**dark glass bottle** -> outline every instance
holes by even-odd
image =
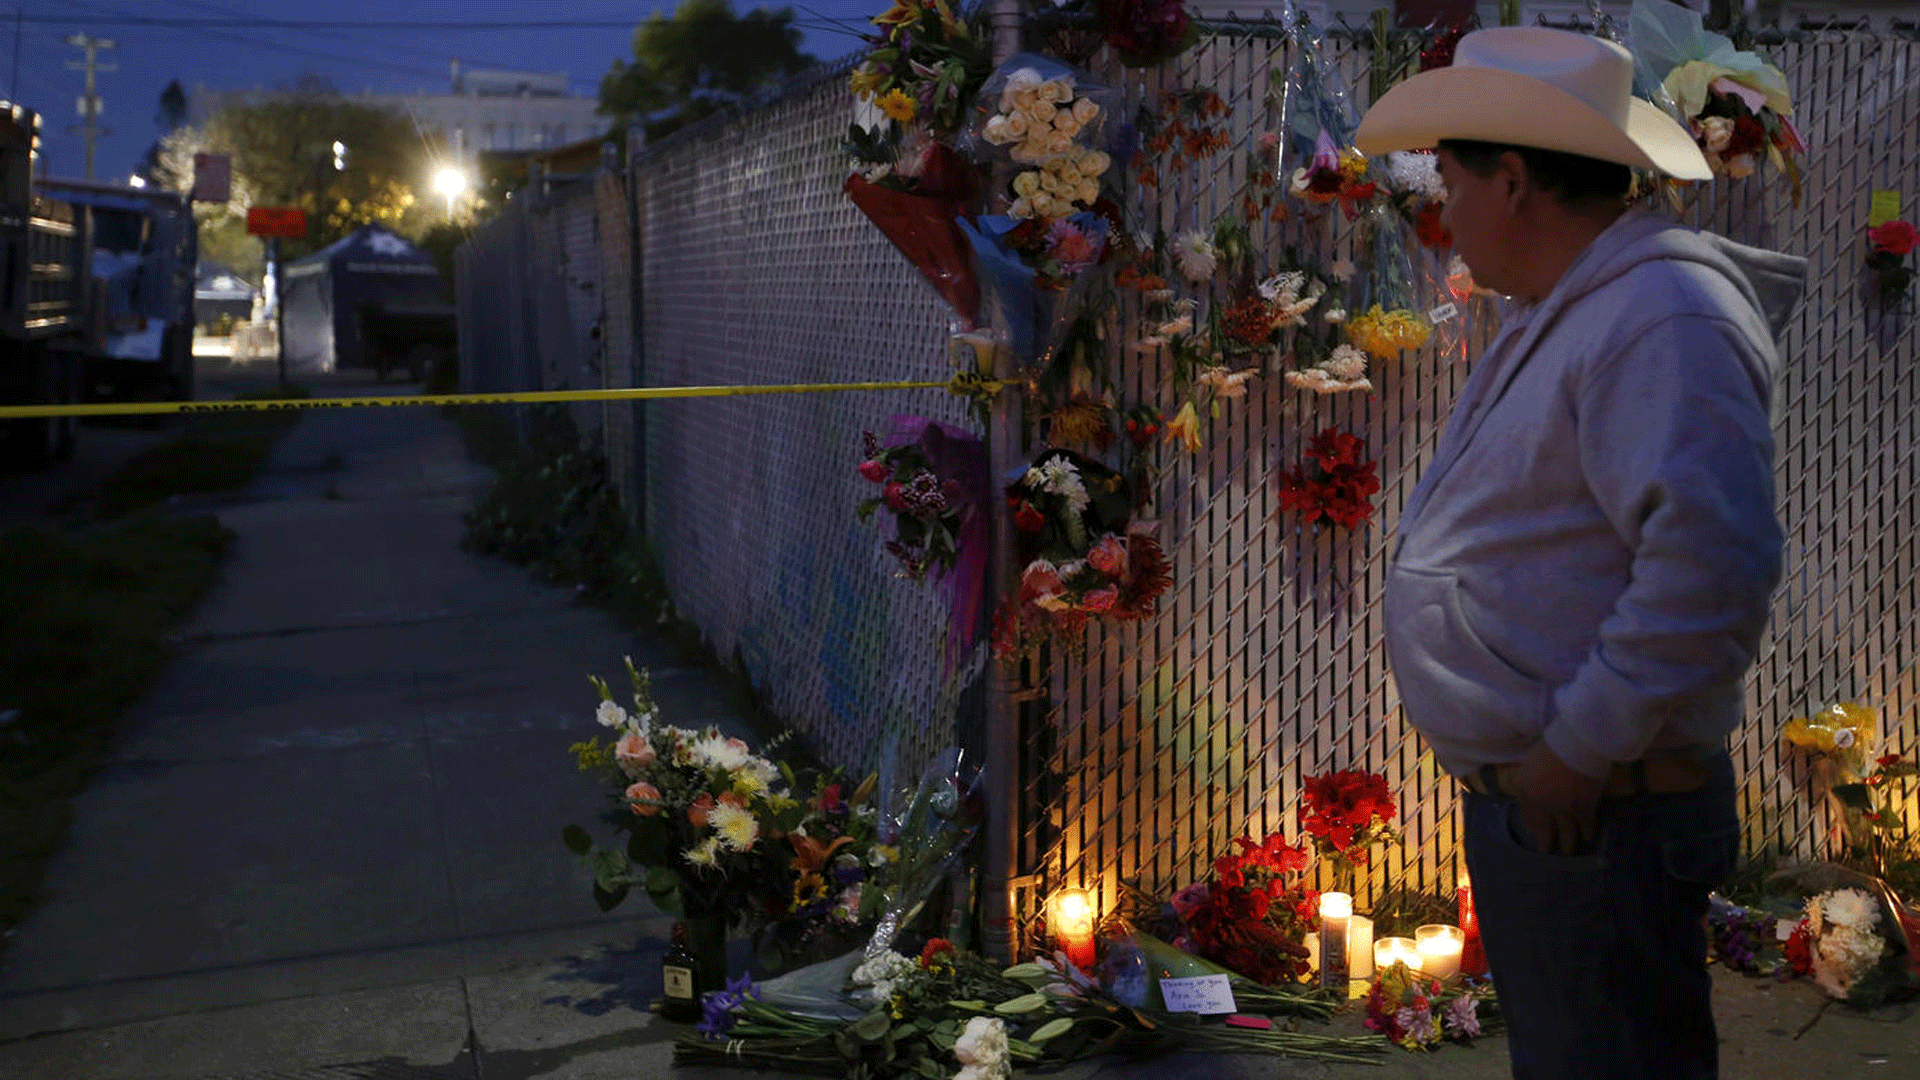
[[[697,961],[688,944],[688,926],[683,922],[675,922],[672,927],[670,944],[663,957],[662,970],[664,993],[660,1014],[663,1018],[676,1022],[689,1023],[699,1021],[702,1012],[698,988],[704,980]]]

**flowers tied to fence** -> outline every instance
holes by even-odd
[[[1868,229],[1868,239],[1873,247],[1866,261],[1872,275],[1875,296],[1882,307],[1893,308],[1903,304],[1915,277],[1915,271],[1905,265],[1905,259],[1920,242],[1920,230],[1907,221],[1894,219]]]
[[[1371,849],[1378,845],[1400,842],[1401,835],[1392,823],[1397,815],[1396,801],[1383,776],[1358,770],[1344,770],[1305,778],[1300,818],[1301,829],[1309,836],[1323,865],[1330,871],[1331,888],[1352,894],[1355,876],[1370,863]]]
[[[1280,475],[1280,509],[1300,512],[1309,526],[1323,519],[1352,530],[1370,521],[1373,509],[1370,499],[1382,486],[1376,474],[1377,461],[1360,459],[1365,446],[1358,437],[1329,427],[1311,440],[1304,463]]]
[[[1753,175],[1764,160],[1788,178],[1795,206],[1801,198],[1801,173],[1798,160],[1808,149],[1790,120],[1794,111],[1784,73],[1752,52],[1736,49],[1728,37],[1705,30],[1700,13],[1660,0],[1634,0],[1631,11],[1632,45],[1641,82],[1658,88],[1657,96],[1693,135],[1714,174],[1738,179]]]
[[[1046,450],[1007,491],[1008,506],[1014,517],[1017,556],[1023,566],[1017,593],[1003,602],[995,624],[995,653],[1007,657],[1048,635],[1071,646],[1079,641],[1089,617],[1136,620],[1152,616],[1156,600],[1171,584],[1167,562],[1148,525],[1132,522],[1133,495],[1123,476],[1095,461],[1066,450]]]

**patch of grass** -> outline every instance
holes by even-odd
[[[246,485],[259,471],[277,439],[298,419],[298,411],[193,414],[182,434],[136,455],[103,485],[97,496],[98,511],[107,517],[117,517],[142,508],[164,504],[173,497],[230,490]],[[309,397],[308,391],[296,387],[283,391],[278,388],[240,395],[243,400],[285,400]]]
[[[13,927],[34,902],[45,863],[65,837],[73,801],[97,767],[121,716],[157,678],[172,654],[166,637],[217,580],[219,563],[233,535],[210,516],[185,519],[146,518],[79,537],[18,525],[0,534],[0,642],[0,710],[18,709],[18,716],[0,732],[0,926]]]

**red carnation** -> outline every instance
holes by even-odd
[[[1869,229],[1868,233],[1876,251],[1902,257],[1911,252],[1920,241],[1920,230],[1910,223],[1903,220],[1891,220],[1879,226]]]
[[[922,968],[929,968],[944,955],[953,954],[956,950],[952,942],[947,939],[935,937],[929,940],[924,947],[919,959],[919,963]]]

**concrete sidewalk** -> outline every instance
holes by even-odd
[[[0,980],[0,1078],[27,1080],[209,1080],[213,1078],[615,1078],[749,1075],[731,1070],[671,1070],[671,1040],[682,1030],[650,1016],[667,922],[639,901],[603,916],[590,901],[588,878],[558,842],[562,824],[590,824],[602,794],[570,765],[565,746],[594,732],[587,673],[617,678],[623,653],[652,668],[662,707],[673,722],[741,727],[702,675],[515,567],[460,551],[461,514],[488,482],[436,411],[410,409],[309,415],[281,442],[268,471],[245,497],[216,508],[238,538],[222,584],[185,629],[188,647],[149,699],[127,718],[109,762],[78,804],[69,845],[49,867],[48,898],[15,932]],[[1719,987],[1729,1077],[1920,1077],[1920,1025],[1898,1009],[1866,1017],[1831,1008],[1803,1038],[1792,1037],[1821,1006],[1813,988],[1723,977]],[[1475,1048],[1389,1056],[1383,1071],[1256,1058],[1199,1057],[1083,1064],[1065,1076],[1311,1077],[1340,1074],[1491,1079],[1508,1073],[1503,1041],[1491,1038]],[[1359,1030],[1351,1012],[1334,1029]]]

